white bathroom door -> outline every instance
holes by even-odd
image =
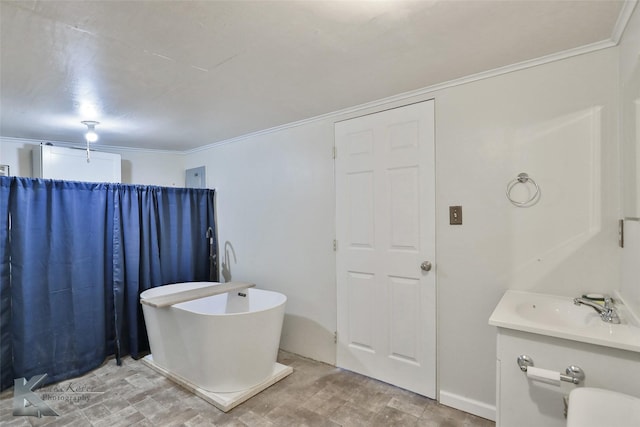
[[[431,397],[436,398],[435,222],[434,101],[426,101],[341,122],[335,123],[336,165],[337,290],[337,366]],[[420,268],[426,260],[432,267]]]

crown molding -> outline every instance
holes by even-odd
[[[343,120],[345,116],[361,114],[368,110],[379,108],[386,108],[390,104],[418,97],[432,98],[435,92],[454,87],[542,65],[616,46],[615,40],[609,39],[537,58],[482,72],[415,90],[402,93],[370,102],[301,120],[216,142],[181,152],[185,154],[191,154],[256,137],[328,119]]]
[[[562,60],[608,48],[614,47],[618,45],[634,10],[639,0],[626,0],[619,14],[610,39],[601,41],[556,53],[475,74],[411,91],[363,104],[274,127],[216,142],[181,152],[183,154],[192,154],[228,144],[242,141],[251,138],[332,118],[337,119],[341,116],[358,114],[368,110],[387,106],[392,103],[416,97],[427,96],[437,91],[530,68],[549,63]]]

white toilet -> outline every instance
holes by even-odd
[[[586,387],[575,388],[570,394],[567,417],[567,427],[602,427],[606,426],[625,427],[636,427],[640,426],[640,398],[635,397],[625,394],[603,389]]]

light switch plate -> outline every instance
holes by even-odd
[[[450,225],[462,225],[462,206],[450,206],[449,209]]]

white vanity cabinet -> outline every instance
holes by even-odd
[[[564,398],[576,387],[595,387],[623,393],[640,398],[640,322],[616,295],[615,311],[620,315],[620,323],[607,322],[591,307],[574,304],[574,298],[510,290],[505,293],[489,320],[489,324],[497,327],[497,385],[496,396],[497,408],[496,421],[498,427],[560,427],[566,425]],[[566,381],[560,381],[560,374],[566,374],[566,369],[572,365],[581,368],[585,378],[576,385]],[[533,362],[533,367],[545,370],[531,373],[538,374],[538,378],[530,378],[519,368],[518,357],[527,355]],[[640,420],[629,420],[631,426],[640,426]],[[609,410],[603,405],[602,411]]]
[[[573,388],[585,386],[608,389],[640,397],[640,353],[597,345],[498,327],[497,340],[497,427],[565,427],[564,406],[564,398]],[[577,386],[563,381],[558,386],[531,379],[518,367],[517,358],[523,354],[530,356],[536,367],[565,373],[565,369],[571,365],[579,366],[585,374],[585,379]]]

